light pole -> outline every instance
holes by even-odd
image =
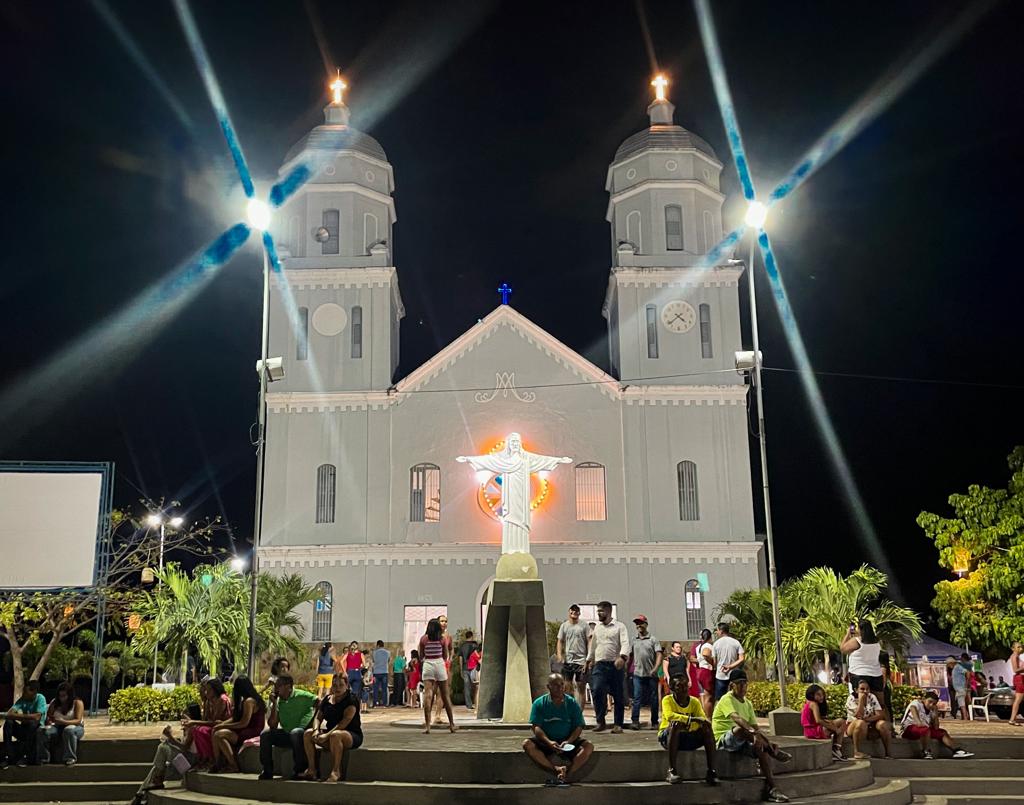
[[[766,218],[767,210],[762,203],[755,201],[749,205],[744,221],[751,231],[748,271],[749,302],[753,345],[752,372],[756,394],[761,471],[769,568],[769,579],[772,603],[773,624],[776,652],[776,667],[779,683],[781,708],[789,708],[786,685],[786,664],[782,649],[781,618],[770,499],[766,445],[766,435],[762,383],[762,358],[760,349],[754,274],[755,242]]]
[[[268,380],[269,324],[269,257],[265,243],[263,253],[263,283],[261,356],[257,367],[259,379],[258,417],[256,442],[257,452],[256,481],[253,542],[250,572],[250,605],[249,609],[247,674],[251,679],[254,672],[256,651],[256,626],[258,563],[258,550],[260,543],[262,527],[262,502],[264,483],[266,432],[266,397]],[[267,229],[270,223],[270,207],[258,199],[251,199],[248,205],[247,212],[250,224],[261,232]]]
[[[165,527],[169,524],[172,528],[179,529],[184,523],[184,519],[180,516],[175,516],[166,521],[163,513],[151,513],[147,519],[147,524],[152,528],[158,527],[160,534],[158,567],[159,565],[158,586],[162,586],[162,575],[164,567]],[[158,633],[154,645],[153,685],[157,683],[158,663],[158,652],[159,642]],[[157,624],[159,620],[159,611],[157,617]]]

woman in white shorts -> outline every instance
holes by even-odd
[[[430,734],[434,698],[439,692],[448,718],[450,731],[454,733],[457,729],[455,725],[450,695],[446,662],[449,658],[449,647],[443,639],[443,629],[438,619],[431,619],[426,626],[426,634],[420,638],[418,651],[422,659],[421,670],[421,679],[424,685],[423,705],[425,721],[424,733]]]

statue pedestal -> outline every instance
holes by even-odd
[[[550,669],[544,613],[543,581],[536,578],[506,579],[496,578],[489,588],[486,599],[488,606],[483,638],[484,652],[478,696],[478,718],[521,723],[528,721],[533,700],[545,691]],[[530,556],[526,554],[511,554],[507,556]]]

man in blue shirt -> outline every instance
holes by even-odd
[[[955,665],[952,671],[952,682],[955,698],[955,703],[951,703],[955,709],[954,712],[959,712],[964,721],[968,720],[969,675],[972,671],[972,662],[969,654],[961,653],[960,662]]]
[[[572,696],[565,694],[565,682],[561,674],[551,674],[548,683],[548,693],[536,699],[532,705],[530,719],[534,736],[523,741],[523,749],[534,764],[553,775],[545,784],[551,786],[568,787],[592,755],[593,745],[581,737],[585,723],[581,707]]]
[[[7,769],[10,762],[16,760],[18,766],[38,765],[37,754],[37,736],[47,709],[45,698],[38,692],[39,684],[35,679],[25,682],[22,694],[7,713],[3,727],[3,758],[0,762],[0,769]]]
[[[388,706],[388,673],[391,657],[390,653],[384,646],[383,640],[378,640],[372,655],[373,671],[373,701],[374,707],[381,707]]]

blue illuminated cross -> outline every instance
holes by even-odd
[[[502,298],[502,305],[507,305],[509,296],[514,290],[504,282],[497,290],[501,294]]]

